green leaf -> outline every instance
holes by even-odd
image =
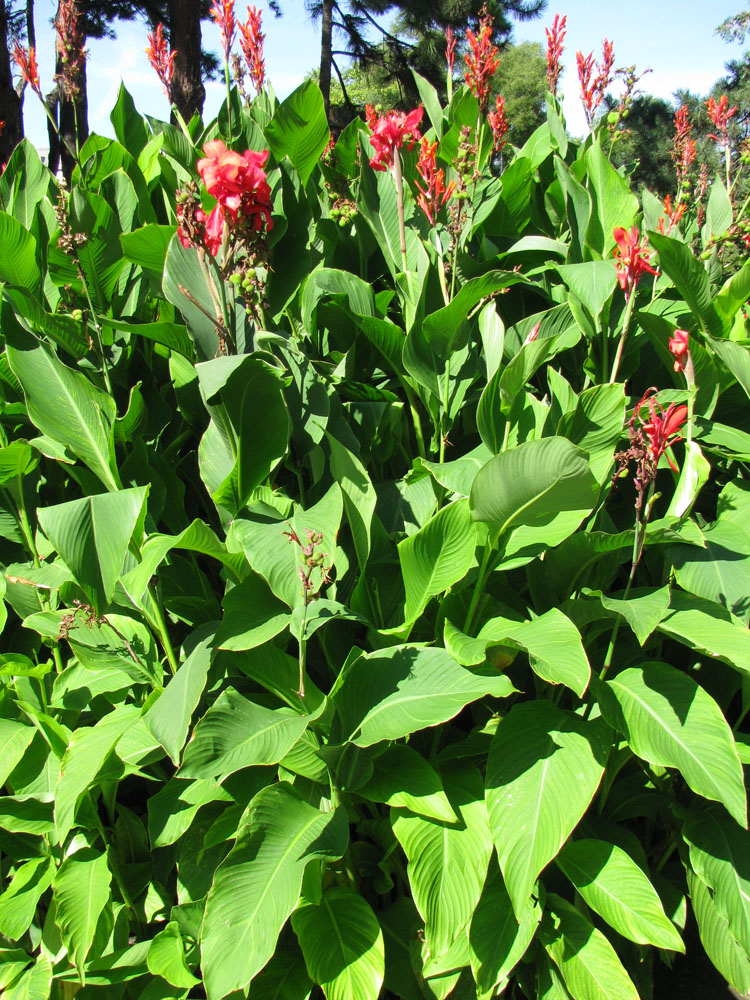
[[[690,812],[683,828],[683,836],[689,845],[690,863],[697,876],[706,884],[713,894],[713,905],[728,924],[731,934],[750,957],[750,834],[729,820],[722,812],[714,807],[696,812]]]
[[[625,937],[639,944],[684,952],[684,945],[677,930],[664,912],[659,896],[645,873],[621,847],[596,839],[582,839],[569,842],[556,858],[556,863],[590,907],[606,920],[608,924]]]
[[[557,433],[568,439],[588,453],[591,470],[598,483],[603,484],[611,477],[614,452],[622,435],[625,415],[624,385],[618,384],[597,385],[583,391],[578,398],[575,409],[561,419]]]
[[[709,198],[706,210],[706,221],[702,231],[702,238],[704,247],[708,245],[713,237],[720,237],[731,227],[733,217],[732,206],[729,196],[720,176],[717,176],[711,185]]]
[[[559,265],[555,268],[570,291],[579,299],[589,312],[594,320],[598,318],[604,307],[610,299],[617,284],[617,273],[614,261],[610,259],[573,264]]]
[[[51,172],[42,163],[36,148],[28,138],[23,138],[12,152],[0,180],[0,203],[4,203],[7,210],[27,229],[31,229],[36,209],[40,202],[55,189],[51,188],[52,177]]]
[[[667,613],[670,603],[670,591],[668,585],[657,589],[639,588],[630,591],[627,599],[616,598],[599,594],[602,605],[606,610],[613,612],[626,620],[642,646]]]
[[[3,753],[0,759],[0,787],[5,784],[8,777],[23,757],[36,732],[35,727],[0,717],[0,744],[3,748]]]
[[[670,600],[670,610],[658,626],[659,631],[693,649],[724,661],[744,673],[750,672],[750,632],[745,624],[719,604],[673,589]]]
[[[131,539],[143,518],[147,487],[139,487],[131,489],[91,496],[38,510],[39,522],[45,533],[98,613],[102,613],[110,603],[126,557]]]
[[[412,67],[412,73],[422,103],[425,109],[438,140],[442,137],[443,121],[443,111],[438,94],[434,86],[425,77],[421,75]]]
[[[302,184],[306,184],[329,140],[330,136],[322,94],[317,84],[311,80],[307,80],[287,97],[278,107],[271,122],[266,126],[265,135],[271,150],[278,161],[288,156],[300,177]]]
[[[324,892],[318,904],[303,905],[292,914],[292,925],[299,941],[310,978],[322,987],[326,1000],[350,1000],[355,997],[364,1000],[377,1000],[383,983],[384,973],[384,945],[382,932],[370,905],[359,895],[349,888],[338,886]]]
[[[595,194],[595,212],[590,221],[587,233],[587,241],[604,257],[610,254],[615,244],[613,233],[614,228],[620,226],[628,229],[633,223],[639,208],[637,197],[631,190],[629,181],[616,170],[602,149],[598,137],[586,151],[585,158],[588,179],[591,191]]]
[[[52,983],[52,965],[50,959],[45,955],[40,955],[35,964],[10,986],[3,991],[3,1000],[49,1000]]]
[[[552,437],[526,442],[491,459],[478,473],[471,490],[470,499],[473,519],[485,522],[495,534],[503,535],[513,527],[525,525],[543,529],[562,511],[580,513],[579,521],[593,508],[598,490],[585,453],[564,438]]]
[[[244,580],[226,593],[223,600],[224,619],[216,635],[215,642],[216,648],[230,650],[247,650],[261,645],[273,638],[289,626],[290,616],[288,607],[274,595],[265,580],[257,574],[250,572]]]
[[[104,327],[129,333],[133,336],[138,336],[162,345],[192,361],[195,355],[194,347],[185,326],[181,324],[164,321],[149,323],[137,323],[105,317],[101,317],[100,321]]]
[[[252,703],[231,687],[223,691],[196,726],[194,734],[185,749],[180,777],[205,778],[224,777],[246,767],[279,763],[301,736],[308,723],[308,718],[294,713],[289,709],[270,710]]]
[[[212,656],[213,633],[196,645],[165,688],[144,715],[145,724],[167,753],[174,764],[178,766],[181,750],[185,743],[192,718],[204,689]]]
[[[203,359],[214,359],[219,351],[219,342],[215,324],[210,317],[215,315],[215,308],[196,249],[183,247],[176,232],[172,238],[165,261],[162,285],[164,298],[178,308],[186,323],[188,332],[195,346],[198,356]]]
[[[43,434],[64,445],[94,473],[109,490],[117,490],[120,484],[114,460],[113,428],[116,416],[116,406],[113,398],[93,385],[82,372],[76,372],[61,363],[55,354],[47,347],[34,341],[8,343],[7,353],[11,368],[23,387],[29,417]]]
[[[485,675],[462,668],[444,649],[404,645],[363,655],[351,666],[333,700],[343,736],[361,747],[371,746],[383,740],[396,740],[420,729],[437,725],[453,717],[466,705],[487,694],[505,698],[515,690],[507,677],[493,673]]]
[[[253,1000],[308,1000],[313,986],[307,974],[304,962],[298,948],[280,945],[276,949],[273,956],[262,972],[253,982]]]
[[[36,259],[37,246],[34,237],[16,218],[4,212],[0,212],[0,281],[12,287],[25,288],[34,291],[38,290],[40,282],[40,274]]]
[[[467,926],[478,903],[485,880],[492,849],[492,844],[479,773],[467,764],[445,770],[444,776],[445,787],[452,806],[461,821],[458,825],[448,824],[412,814],[405,810],[393,810],[392,815],[393,832],[403,848],[408,860],[408,876],[415,904],[425,922],[425,944],[431,958],[437,959],[449,950],[457,935]]]
[[[163,785],[161,789],[148,799],[148,831],[152,847],[162,847],[176,842],[190,827],[199,809],[210,802],[231,802],[232,798],[214,779],[184,780],[174,777]]]
[[[708,273],[702,262],[695,257],[686,244],[679,240],[649,231],[649,239],[659,256],[660,267],[672,281],[699,323],[704,334],[720,338],[724,333],[722,321],[713,304]]]
[[[562,974],[566,986],[574,1000],[639,1000],[638,992],[609,941],[579,910],[557,895],[549,894],[547,900],[553,915],[542,923],[541,937],[545,947]]]
[[[0,934],[13,941],[19,941],[28,929],[34,918],[39,900],[51,884],[54,871],[54,863],[50,857],[38,857],[16,867],[10,884],[0,896]]]
[[[750,991],[750,958],[731,933],[727,922],[715,905],[709,888],[689,869],[687,875],[688,888],[694,914],[703,946],[710,960],[728,983],[739,993],[743,995]]]
[[[610,746],[611,732],[602,720],[586,721],[545,701],[528,701],[514,705],[500,723],[492,740],[486,774],[486,796],[491,828],[503,877],[516,914],[520,920],[539,874],[556,855],[587,809],[599,785]]]
[[[152,975],[160,976],[172,985],[183,989],[187,989],[200,983],[200,979],[193,976],[188,967],[185,956],[183,941],[179,925],[176,921],[171,921],[150,942],[147,960],[148,970]]]
[[[65,858],[55,877],[53,889],[55,904],[55,919],[71,960],[81,974],[81,981],[85,983],[85,961],[93,943],[99,918],[110,898],[111,875],[106,854],[100,854],[90,848],[84,848]]]
[[[406,598],[404,614],[406,623],[415,621],[422,613],[430,598],[441,593],[464,577],[474,562],[474,553],[476,545],[476,528],[471,518],[468,499],[463,499],[450,504],[443,508],[418,531],[401,542],[398,547],[399,558],[404,581]]]
[[[503,881],[496,869],[489,877],[471,921],[469,936],[472,972],[478,988],[485,993],[493,995],[502,989],[513,969],[524,955],[535,933],[542,915],[542,908],[537,900],[530,897],[518,921]]]
[[[676,545],[669,548],[668,555],[674,569],[677,583],[689,593],[721,605],[729,612],[747,623],[750,610],[748,605],[747,582],[750,565],[750,535],[743,526],[721,519],[701,531],[705,548],[688,545]]]
[[[357,789],[358,794],[371,801],[382,802],[390,806],[406,808],[412,813],[442,822],[455,823],[458,819],[444,791],[442,780],[434,769],[418,752],[408,745],[396,744],[389,747],[375,761],[372,776],[364,786]]]
[[[676,767],[696,794],[723,803],[732,816],[743,826],[747,826],[747,809],[742,768],[731,731],[717,703],[693,678],[665,663],[652,662],[627,668],[605,683],[600,694],[602,711],[610,723],[624,734],[634,753],[655,766]]]
[[[217,870],[207,897],[201,944],[202,970],[208,1000],[221,1000],[234,990],[244,990],[273,955],[279,932],[298,902],[305,866],[314,858],[334,860],[344,854],[347,838],[347,819],[338,812],[322,812],[305,802],[289,784],[281,782],[264,789],[255,796],[232,849]]]
[[[711,337],[706,333],[705,338],[711,349],[736,379],[747,395],[750,396],[750,350],[746,347],[729,340]]]
[[[132,97],[121,81],[117,100],[110,116],[116,137],[122,146],[131,152],[133,156],[137,156],[147,144],[150,134],[146,123],[136,109]]]
[[[357,456],[330,434],[325,433],[331,452],[331,470],[342,491],[344,506],[351,533],[360,570],[364,571],[369,557],[371,541],[371,526],[377,500],[377,496],[367,471]]]
[[[174,226],[159,225],[151,223],[129,233],[125,233],[120,236],[120,241],[125,258],[157,276],[161,280],[163,273],[169,245],[174,235]]]

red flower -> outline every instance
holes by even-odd
[[[649,452],[655,469],[661,456],[670,448],[681,439],[679,431],[686,421],[688,409],[685,404],[678,405],[671,403],[665,412],[650,396],[657,390],[650,388],[644,395],[634,411],[641,423],[648,443]],[[650,419],[645,422],[639,413],[644,406],[648,406]],[[673,471],[678,471],[670,455],[666,455],[668,462]]]
[[[261,231],[264,222],[267,230],[272,229],[270,190],[264,169],[268,154],[267,150],[261,153],[247,150],[243,155],[227,149],[223,141],[215,140],[204,144],[205,157],[198,161],[197,168],[209,193],[216,199],[224,213],[235,223],[240,216],[250,220],[256,232]]]
[[[607,88],[612,80],[612,72],[614,61],[613,44],[605,38],[603,44],[602,62],[594,62],[593,51],[585,58],[580,50],[576,55],[578,73],[582,99],[587,122],[591,129],[595,112],[601,103]]]
[[[728,123],[738,110],[737,105],[730,109],[728,106],[728,96],[722,95],[717,103],[712,97],[706,103],[708,114],[715,127],[719,130],[720,136],[712,135],[711,138],[721,142],[725,147],[728,143]]]
[[[658,231],[665,235],[669,235],[676,226],[686,210],[687,206],[685,202],[680,202],[677,206],[672,206],[671,200],[671,196],[667,195],[664,200],[663,204],[665,215],[660,217],[658,225]]]
[[[682,105],[677,111],[674,116],[675,131],[671,155],[676,167],[678,183],[681,186],[688,171],[696,157],[696,145],[691,135],[693,127],[689,119],[689,110],[687,105]]]
[[[211,17],[220,30],[221,41],[226,61],[229,57],[234,40],[236,27],[234,9],[234,0],[214,0],[209,12]]]
[[[57,47],[61,57],[62,65],[62,72],[55,77],[62,83],[65,94],[69,97],[75,99],[78,95],[80,90],[77,79],[85,61],[86,54],[82,36],[78,29],[78,13],[75,0],[60,0],[56,17],[54,22],[57,36]]]
[[[445,31],[446,45],[446,60],[450,77],[452,78],[454,69],[455,56],[456,38],[453,29],[449,26]]]
[[[263,88],[265,77],[265,68],[263,46],[265,35],[261,29],[261,11],[257,7],[248,5],[247,10],[248,17],[245,23],[239,22],[240,44],[249,70],[250,76],[257,93]]]
[[[177,52],[169,48],[167,41],[163,34],[163,25],[159,22],[155,32],[148,32],[149,45],[145,51],[150,62],[164,88],[167,98],[171,101],[171,85],[174,69],[174,62]]]
[[[687,330],[675,329],[674,335],[669,340],[669,350],[675,357],[674,368],[675,372],[684,371],[686,365],[689,358],[689,335]]]
[[[656,270],[648,263],[652,252],[639,244],[639,229],[635,227],[629,232],[622,227],[614,227],[613,234],[617,245],[614,251],[616,262],[618,279],[620,286],[626,294],[626,301],[635,289],[641,276],[645,273],[657,274]]]
[[[498,152],[506,142],[505,136],[508,129],[508,122],[505,113],[505,98],[498,95],[496,99],[496,110],[489,112],[488,117],[488,122],[492,131],[493,137],[493,151]]]
[[[560,60],[563,50],[563,43],[566,32],[566,16],[561,17],[556,13],[552,28],[545,29],[547,44],[546,60],[547,64],[547,85],[550,92],[556,96],[559,77],[561,71]]]
[[[417,180],[417,187],[420,193],[417,202],[419,206],[424,212],[430,222],[433,226],[439,210],[445,203],[455,188],[455,181],[451,181],[446,188],[444,170],[437,168],[436,159],[437,140],[431,145],[425,136],[421,140],[419,156],[417,164],[417,170],[425,185],[423,188]]]
[[[14,43],[13,58],[25,83],[29,85],[40,97],[42,97],[34,46],[27,51],[20,44],[17,40]]]
[[[1,136],[5,126],[5,121],[0,121],[0,134]]]
[[[409,141],[408,150],[421,138],[418,127],[424,114],[421,106],[408,113],[393,111],[379,117],[371,106],[367,104],[366,111],[368,124],[371,130],[370,143],[376,151],[369,164],[375,169],[383,171],[394,166],[394,152],[402,146],[405,141]]]
[[[470,28],[466,32],[470,50],[464,57],[466,65],[465,81],[478,100],[481,112],[486,113],[488,107],[490,92],[490,81],[497,69],[499,62],[499,50],[492,42],[492,32],[493,18],[489,16],[484,7],[479,20],[480,31],[477,37]]]

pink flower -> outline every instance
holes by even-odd
[[[446,44],[446,60],[450,77],[452,78],[454,69],[455,55],[456,39],[455,34],[452,28],[448,27],[445,32]]]
[[[420,193],[417,202],[419,206],[424,212],[430,222],[433,226],[439,210],[446,202],[455,188],[455,181],[451,181],[446,188],[444,170],[437,168],[436,159],[437,140],[431,145],[425,136],[421,140],[419,156],[417,164],[417,170],[425,185],[423,188],[417,180],[417,187]]]
[[[234,9],[234,0],[214,0],[209,12],[211,17],[220,30],[221,41],[226,61],[228,60],[235,36],[236,27]]]
[[[506,142],[505,136],[508,129],[508,122],[505,113],[505,98],[498,95],[496,99],[496,109],[488,113],[488,120],[493,136],[493,151],[498,152]]]
[[[614,227],[613,234],[617,245],[614,251],[616,261],[618,281],[626,296],[626,301],[635,289],[641,276],[645,273],[657,274],[656,270],[648,263],[652,252],[639,243],[639,229],[635,227],[629,232],[622,227]]]
[[[421,106],[408,113],[393,111],[383,116],[377,116],[373,108],[368,105],[366,111],[368,124],[371,130],[370,142],[376,153],[369,162],[372,168],[381,171],[393,168],[395,151],[403,146],[405,141],[409,141],[408,150],[421,138],[418,127],[424,114]]]
[[[556,13],[552,28],[545,29],[547,41],[546,59],[547,63],[547,86],[551,93],[556,96],[560,70],[560,60],[563,50],[563,43],[566,32],[566,16],[561,17]]]
[[[177,54],[175,50],[170,50],[166,39],[163,34],[163,26],[160,22],[156,28],[155,32],[148,32],[149,45],[145,50],[152,67],[160,80],[165,91],[167,98],[171,101],[171,85],[174,69],[174,61]]]
[[[612,80],[612,72],[614,61],[613,44],[605,38],[603,44],[602,63],[596,62],[592,51],[585,59],[581,50],[576,53],[577,66],[583,104],[588,126],[592,126],[595,112],[601,103],[607,88]]]
[[[42,97],[34,46],[27,51],[17,40],[14,43],[13,54],[13,58],[25,83],[29,85],[38,95],[41,98]]]
[[[254,6],[248,5],[247,9],[248,17],[245,23],[239,22],[240,44],[249,70],[250,76],[257,93],[263,88],[265,77],[265,68],[263,46],[265,36],[261,29],[261,11]]]
[[[480,29],[477,37],[470,28],[466,34],[470,49],[464,56],[466,67],[465,79],[467,84],[478,100],[481,112],[485,113],[488,107],[490,92],[490,81],[497,69],[499,62],[499,50],[492,42],[492,32],[493,18],[489,16],[484,7],[480,19]]]
[[[669,350],[675,357],[674,368],[675,372],[684,371],[689,358],[689,335],[687,330],[675,329],[674,335],[669,340]]]
[[[251,220],[255,232],[261,231],[264,222],[267,230],[272,229],[270,190],[264,169],[268,156],[267,150],[261,153],[249,150],[242,154],[229,150],[221,139],[205,143],[204,149],[205,157],[198,161],[197,169],[209,193],[216,198],[224,213],[235,223],[239,216]]]

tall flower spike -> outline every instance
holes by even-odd
[[[655,274],[659,273],[648,263],[652,252],[640,243],[639,230],[635,227],[629,232],[622,227],[614,227],[613,234],[616,244],[614,252],[618,281],[625,294],[627,300],[635,290],[638,282],[644,273]]]
[[[424,187],[417,181],[417,187],[420,193],[417,202],[427,217],[430,223],[434,225],[439,209],[443,206],[455,189],[455,181],[451,181],[446,188],[444,170],[437,168],[436,159],[437,141],[430,144],[427,138],[423,137],[420,144],[420,150],[417,165],[417,170],[424,183]]]
[[[689,110],[687,105],[682,105],[676,112],[674,116],[674,125],[675,129],[671,154],[677,172],[678,185],[681,187],[690,167],[696,158],[696,146],[691,134],[693,129],[689,116]]]
[[[424,114],[421,106],[409,113],[393,111],[383,116],[378,116],[372,107],[368,105],[366,111],[368,124],[372,132],[370,139],[371,144],[376,151],[370,162],[372,169],[383,171],[394,168],[394,152],[407,141],[409,150],[421,137],[418,127]]]
[[[228,61],[235,37],[236,27],[234,8],[234,0],[214,0],[209,12],[215,24],[219,27],[222,47],[225,57],[225,61]]]
[[[612,80],[612,71],[614,63],[614,55],[613,44],[605,38],[603,44],[602,62],[595,62],[593,52],[584,58],[582,51],[578,51],[576,55],[578,74],[582,100],[588,126],[592,129],[595,113],[602,101],[607,88]]]
[[[445,32],[446,44],[446,59],[449,75],[453,77],[455,59],[456,37],[452,28],[448,27]]]
[[[728,96],[722,95],[717,103],[714,98],[709,98],[706,104],[709,117],[720,134],[711,136],[713,138],[724,146],[728,146],[728,123],[738,110],[738,105],[731,108],[728,107]]]
[[[42,97],[34,46],[27,51],[17,40],[14,43],[13,54],[13,58],[24,82],[30,86],[37,94],[41,99]]]
[[[549,91],[556,96],[558,83],[561,70],[560,61],[563,50],[563,44],[566,32],[566,14],[562,18],[556,13],[552,28],[545,29],[547,41],[546,61],[547,65],[547,86]]]
[[[493,152],[498,152],[504,145],[506,141],[505,136],[509,126],[505,113],[505,101],[504,97],[498,95],[496,99],[496,109],[488,113],[488,120],[493,136]]]
[[[247,12],[247,21],[238,24],[240,44],[249,72],[252,81],[257,93],[262,90],[265,79],[265,68],[263,46],[265,35],[261,29],[261,11],[257,7],[248,5]]]
[[[490,93],[490,82],[499,65],[499,50],[492,42],[492,30],[493,20],[484,6],[480,15],[479,34],[475,35],[471,29],[467,30],[467,40],[469,44],[469,50],[464,57],[466,65],[465,81],[478,100],[481,114],[485,114],[488,108]]]
[[[62,70],[55,78],[61,85],[65,94],[69,99],[74,100],[78,97],[80,90],[78,79],[85,61],[86,54],[81,33],[78,28],[78,13],[76,0],[60,0],[55,21],[58,50],[61,58]]]
[[[170,50],[166,39],[163,34],[163,26],[160,22],[156,28],[155,32],[148,32],[149,45],[145,50],[150,63],[161,82],[167,97],[171,102],[171,86],[174,69],[174,61],[177,54],[175,50]]]

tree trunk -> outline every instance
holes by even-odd
[[[170,38],[170,47],[177,52],[174,64],[174,73],[172,83],[172,101],[186,122],[189,122],[195,113],[202,115],[205,95],[201,71],[201,27],[200,0],[169,0]]]
[[[321,35],[321,57],[319,75],[319,84],[323,97],[326,116],[330,120],[330,97],[332,53],[332,34],[333,0],[322,0]]]
[[[89,135],[88,122],[87,75],[86,61],[82,63],[77,79],[79,91],[75,102],[65,95],[61,79],[63,66],[61,53],[58,46],[58,40],[56,35],[56,78],[58,82],[58,100],[57,111],[60,136],[59,151],[62,170],[66,183],[70,183],[75,161],[69,150],[79,150]],[[86,46],[85,23],[82,18],[79,22],[79,29],[81,36],[81,45]]]
[[[0,167],[8,161],[11,153],[23,136],[22,100],[14,88],[11,71],[10,42],[8,34],[8,18],[5,0],[0,0],[0,122],[5,122],[0,137]]]

